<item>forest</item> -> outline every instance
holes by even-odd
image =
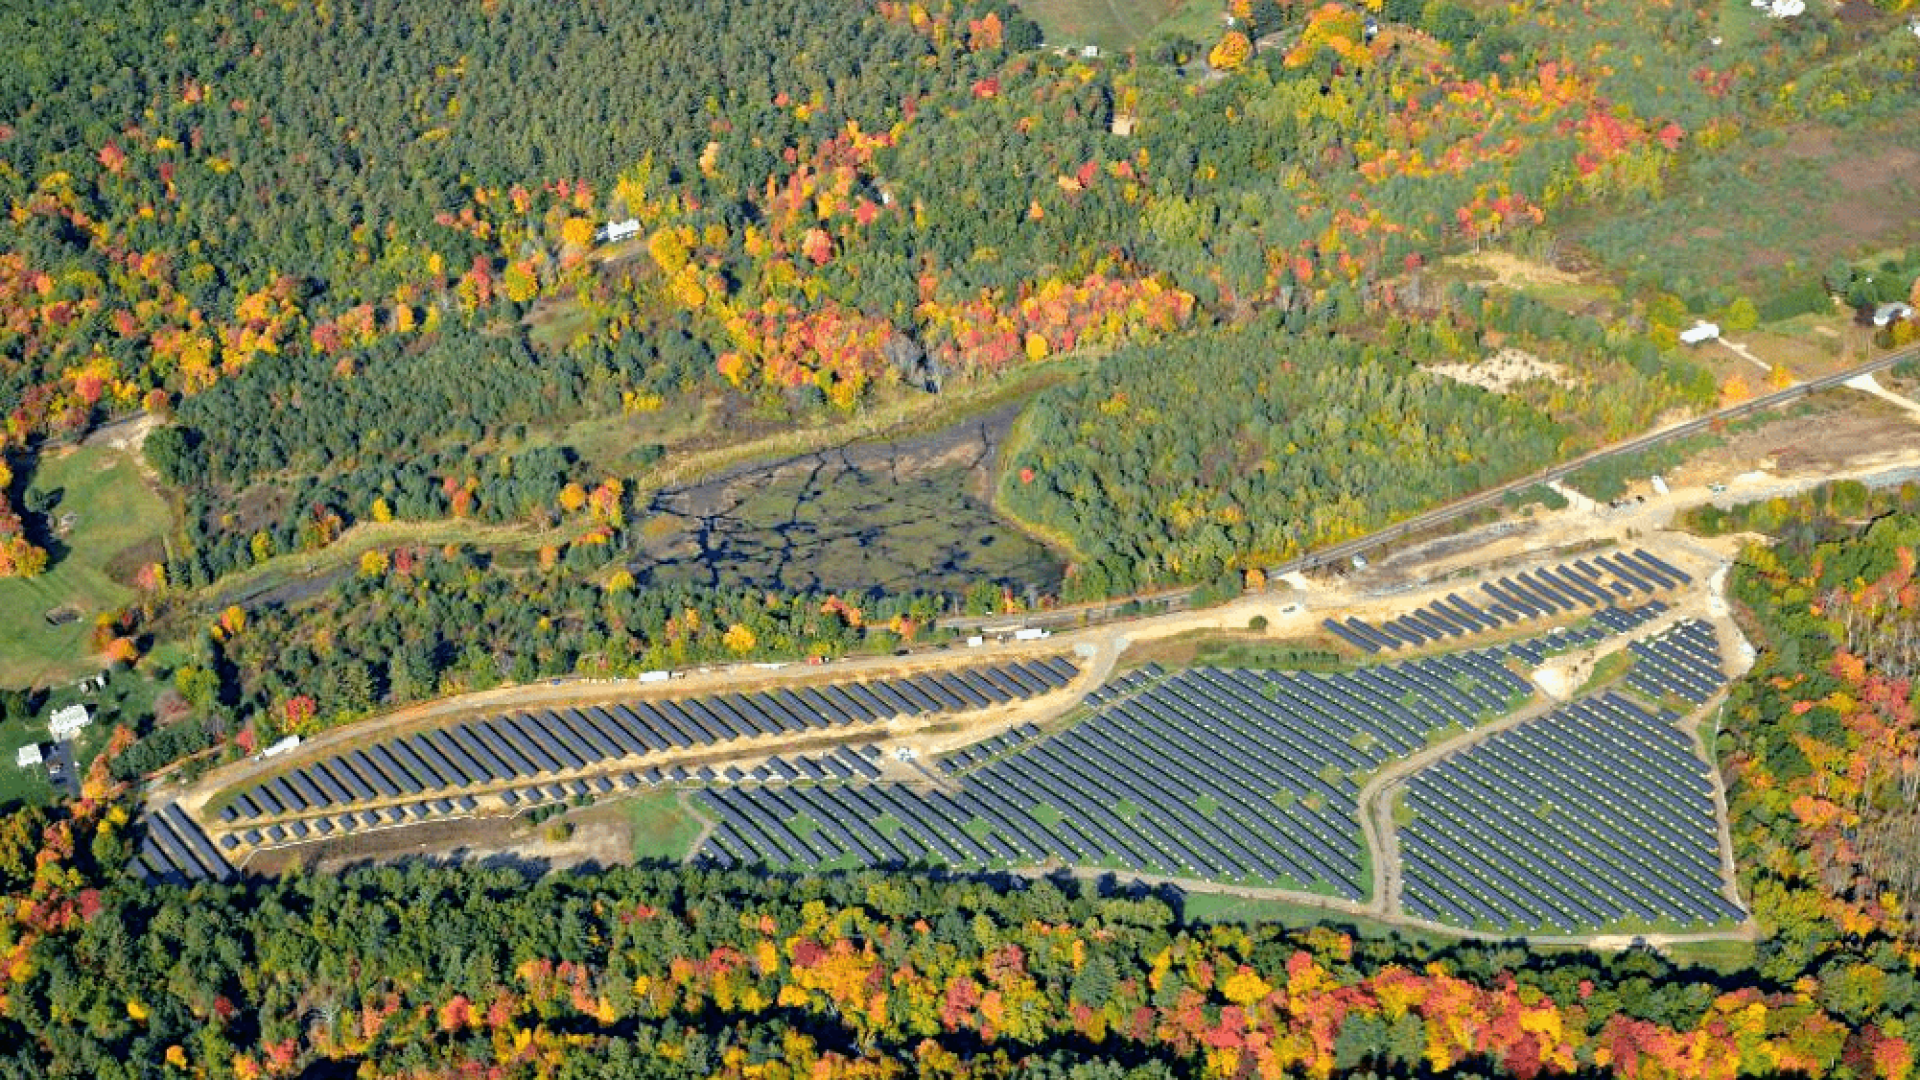
[[[1790,928],[1798,950],[1779,959],[1779,970],[1810,963],[1847,942],[1891,927],[1911,935],[1911,911],[1920,891],[1916,836],[1920,836],[1920,752],[1912,696],[1920,586],[1912,584],[1920,542],[1920,489],[1874,490],[1850,481],[1827,486],[1797,501],[1777,500],[1704,516],[1708,528],[1744,527],[1766,530],[1780,542],[1747,550],[1732,587],[1762,630],[1760,661],[1728,702],[1718,752],[1730,779],[1738,857],[1758,914],[1777,925]]]
[[[1713,380],[1686,366],[1663,363],[1650,344],[1610,342],[1607,327],[1518,296],[1491,301],[1484,291],[1457,288],[1425,309],[1403,312],[1343,313],[1338,290],[1316,308],[1264,315],[1243,326],[1120,351],[1087,378],[1043,393],[1024,418],[1028,439],[1012,455],[1001,489],[1008,510],[1071,537],[1079,560],[1064,592],[1077,599],[1128,593],[1182,581],[1205,581],[1290,559],[1322,545],[1360,536],[1440,501],[1469,494],[1537,469],[1593,443],[1620,438],[1668,407],[1712,395]],[[1425,372],[1409,358],[1472,361],[1496,343],[1567,362],[1581,389],[1539,381],[1511,397],[1496,396]]]
[[[181,497],[181,520],[163,580],[193,590],[285,551],[318,549],[367,520],[539,520],[555,512],[544,481],[499,487],[527,449],[558,448],[566,482],[640,490],[647,480],[569,445],[569,423],[689,407],[716,393],[770,399],[804,421],[1066,355],[1190,349],[1258,314],[1334,332],[1311,366],[1394,348],[1400,365],[1450,358],[1502,329],[1459,314],[1458,340],[1368,330],[1429,315],[1427,267],[1452,250],[1551,238],[1559,224],[1617,215],[1664,191],[1668,176],[1768,118],[1778,86],[1823,73],[1871,32],[1814,16],[1701,57],[1688,42],[1717,7],[1681,2],[1647,22],[1593,4],[1508,15],[1450,4],[1258,5],[1263,26],[1296,35],[1289,48],[1217,48],[1214,80],[1177,43],[1097,64],[1036,50],[1039,28],[1004,2],[678,8],[654,3],[294,6],[203,0],[183,5],[62,3],[0,14],[8,39],[29,43],[0,88],[0,396],[16,453],[141,410],[169,422],[155,464]],[[1594,426],[1567,400],[1538,402],[1561,444],[1580,444],[1676,401],[1709,399],[1686,366],[1648,356],[1688,313],[1653,294],[1604,315],[1584,343],[1635,354],[1636,381]],[[1127,543],[1129,566],[1089,566],[1080,592],[1210,573],[1220,558],[1162,534]],[[1293,521],[1262,543],[1301,544],[1402,510],[1392,501],[1336,523]],[[9,568],[35,572],[28,529],[0,508]],[[1484,473],[1512,473],[1540,460],[1545,440],[1488,453]],[[629,219],[634,239],[602,243],[603,224]]]

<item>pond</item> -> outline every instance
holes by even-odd
[[[816,590],[861,596],[872,591],[961,593],[983,580],[1008,585],[1018,593],[1056,591],[1065,567],[1057,555],[998,516],[989,502],[996,457],[1023,404],[1017,401],[930,433],[832,448],[771,463],[738,468],[687,486],[662,490],[639,515],[637,548],[631,568],[640,582],[692,582],[721,587],[757,587],[786,592]]]

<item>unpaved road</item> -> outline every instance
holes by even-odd
[[[203,810],[208,797],[223,788],[277,771],[336,745],[475,713],[752,689],[795,683],[877,677],[1071,651],[1082,671],[1071,687],[1042,700],[942,720],[942,733],[900,731],[895,740],[924,754],[949,749],[1023,721],[1046,722],[1074,708],[1082,694],[1107,680],[1127,647],[1204,629],[1241,631],[1255,615],[1268,619],[1265,635],[1274,640],[1315,637],[1321,619],[1333,613],[1371,619],[1391,618],[1470,585],[1477,575],[1494,576],[1565,560],[1564,547],[1613,540],[1648,548],[1694,575],[1693,590],[1673,604],[1674,612],[1635,637],[1685,616],[1711,619],[1731,649],[1741,640],[1716,589],[1725,587],[1721,570],[1740,543],[1739,538],[1698,539],[1667,528],[1677,512],[1710,501],[1730,503],[1798,493],[1828,479],[1896,480],[1920,473],[1920,448],[1881,453],[1841,468],[1794,476],[1750,472],[1727,478],[1723,493],[1697,483],[1618,511],[1586,505],[1539,517],[1522,533],[1487,531],[1485,543],[1442,546],[1432,560],[1395,566],[1390,594],[1377,593],[1382,583],[1364,576],[1318,583],[1299,595],[1255,594],[1215,609],[1172,613],[1056,634],[1051,639],[897,657],[860,658],[825,666],[790,665],[776,670],[746,664],[695,672],[666,684],[621,680],[578,680],[504,688],[418,705],[319,736],[286,760],[239,762],[211,773],[180,799],[190,811]],[[1551,706],[1545,701],[1520,714],[1498,720],[1425,752],[1372,778],[1363,790],[1361,825],[1375,868],[1371,900],[1355,903],[1313,894],[1144,875],[1118,875],[1199,892],[1282,900],[1441,934],[1472,937],[1486,936],[1409,917],[1399,906],[1390,791],[1412,771]],[[1536,943],[1592,945],[1750,939],[1750,927],[1683,935],[1539,937]],[[1717,788],[1724,860],[1731,875],[1731,843],[1725,827],[1724,792]],[[740,754],[751,761],[783,748],[761,739]],[[1729,670],[1739,671],[1744,652],[1729,656]],[[1562,675],[1559,690],[1578,684],[1571,674]],[[1601,650],[1623,648],[1625,638],[1614,638]],[[1074,870],[1095,877],[1110,871]]]

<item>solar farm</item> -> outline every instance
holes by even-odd
[[[1057,656],[877,680],[817,684],[749,693],[644,699],[593,707],[529,710],[474,719],[331,753],[233,794],[217,809],[218,848],[226,859],[256,848],[272,847],[421,822],[504,812],[631,791],[658,783],[744,779],[741,770],[650,766],[648,760],[707,749],[744,753],[797,739],[883,734],[890,723],[989,708],[1059,691],[1080,673],[1072,660]],[[777,757],[758,768],[774,776],[782,769],[800,780],[862,775],[873,767],[867,756],[831,749],[825,755],[797,756],[791,765]],[[135,870],[150,879],[187,871],[179,860],[142,858]]]
[[[1650,712],[1611,693],[1578,701],[1490,738],[1409,780],[1407,796],[1415,820],[1400,832],[1405,911],[1431,921],[1489,930],[1573,932],[1623,924],[1694,928],[1739,920],[1743,913],[1725,898],[1712,779],[1671,714]]]
[[[1478,608],[1452,596],[1375,627],[1354,619],[1324,625],[1374,660],[1340,672],[1141,665],[1090,689],[1072,711],[1037,723],[995,710],[1057,693],[1082,674],[1066,656],[978,664],[892,678],[495,713],[332,750],[220,796],[200,825],[176,804],[148,813],[134,872],[153,881],[184,882],[230,877],[252,852],[440,820],[493,819],[652,791],[676,792],[680,814],[703,827],[682,857],[697,864],[806,873],[869,867],[940,867],[963,872],[1067,867],[1263,889],[1460,930],[1531,935],[1719,929],[1746,917],[1728,889],[1714,776],[1676,715],[1709,702],[1727,682],[1713,625],[1674,618],[1656,592],[1692,581],[1684,572],[1644,552],[1598,555],[1484,584],[1494,602]],[[1527,675],[1551,656],[1625,637],[1626,672],[1595,694],[1549,708]],[[1533,619],[1575,619],[1492,644],[1388,660],[1376,655]],[[989,724],[965,746],[922,753],[905,740],[914,732],[953,732],[948,717]],[[1502,717],[1499,732],[1452,741]],[[1371,848],[1362,815],[1382,834]]]
[[[1402,616],[1373,625],[1357,618],[1324,620],[1323,627],[1343,641],[1367,654],[1427,646],[1540,618],[1551,618],[1588,611],[1618,611],[1617,605],[1692,584],[1692,576],[1651,554],[1637,549],[1546,567],[1483,583],[1478,606],[1453,593]]]
[[[1657,602],[1511,644],[1368,667],[1336,675],[1198,668],[1170,674],[1152,665],[1127,673],[1087,695],[1091,715],[1057,734],[1024,724],[930,763],[930,783],[864,782],[813,784],[777,780],[701,785],[691,798],[713,825],[694,857],[716,866],[762,865],[796,872],[912,864],[974,869],[1069,865],[1315,893],[1353,901],[1366,899],[1369,857],[1358,827],[1360,783],[1370,772],[1422,749],[1433,738],[1511,712],[1532,690],[1510,666],[1635,630],[1667,609]],[[1398,839],[1404,867],[1398,910],[1427,923],[1491,932],[1568,934],[1606,929],[1712,929],[1745,918],[1727,895],[1711,773],[1671,714],[1608,691],[1546,712],[1415,772],[1407,782],[1413,820]],[[1690,620],[1630,646],[1637,661],[1629,684],[1655,701],[1673,693],[1702,702],[1724,683],[1711,626]]]
[[[1355,804],[1361,778],[1384,763],[1423,747],[1436,732],[1466,728],[1509,709],[1529,688],[1488,651],[1391,664],[1335,675],[1200,668],[1144,679],[1114,695],[1088,719],[1051,738],[1023,731],[938,763],[941,773],[960,780],[957,791],[895,785],[709,788],[697,797],[718,821],[699,856],[722,865],[757,862],[800,868],[924,861],[979,868],[1058,863],[1280,887],[1360,899],[1368,881]]]

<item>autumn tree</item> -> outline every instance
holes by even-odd
[[[1238,30],[1230,30],[1224,34],[1208,54],[1208,62],[1214,69],[1222,71],[1233,71],[1242,66],[1251,56],[1253,51],[1251,42],[1247,35]]]

